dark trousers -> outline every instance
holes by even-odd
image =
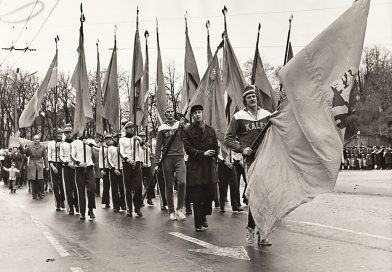
[[[96,208],[95,201],[95,181],[94,166],[88,166],[85,168],[81,167],[77,167],[75,170],[77,190],[78,194],[78,200],[80,212],[83,216],[86,211],[86,192],[87,190],[88,205],[88,209],[92,209]]]
[[[136,162],[136,165],[134,166],[127,162],[123,162],[123,170],[125,190],[125,197],[128,211],[132,213],[132,202],[135,207],[135,211],[136,210],[140,209],[142,204],[142,179],[141,166],[140,162]]]
[[[125,205],[124,192],[124,187],[122,174],[118,175],[117,176],[114,172],[115,168],[113,168],[109,170],[109,177],[112,195],[112,198],[113,208],[118,210],[120,207],[124,207]]]
[[[72,168],[68,166],[64,166],[63,169],[63,186],[65,190],[65,196],[68,206],[68,210],[70,211],[74,211],[74,209],[79,210],[77,195],[76,185],[75,180],[75,169]]]
[[[101,203],[106,205],[110,205],[110,195],[109,197],[110,191],[110,186],[109,173],[109,169],[105,169],[105,176],[104,174],[102,178],[103,182],[103,187]]]
[[[60,166],[58,167],[56,167],[58,171],[58,173],[56,175],[53,171],[51,167],[50,169],[50,173],[53,190],[55,198],[56,206],[56,208],[60,208],[61,206],[61,204],[63,204],[65,200],[63,183],[62,182],[62,167]]]
[[[220,207],[222,210],[225,206],[225,202],[227,194],[227,189],[229,185],[230,191],[231,206],[234,208],[237,208],[241,206],[240,201],[240,196],[239,187],[237,181],[237,177],[236,168],[234,167],[231,169],[223,163],[219,163],[218,165],[219,187],[219,194],[220,198],[219,201]]]
[[[247,181],[246,176],[245,169],[240,163],[240,161],[234,160],[233,163],[234,168],[235,166],[237,180],[238,192],[240,187],[240,180],[242,175],[245,185],[245,187],[243,192],[242,197],[244,201],[244,203],[247,203],[247,200],[245,196],[245,192],[247,188]]]
[[[151,166],[149,167],[142,167],[142,176],[143,184],[145,188],[146,192],[146,198],[149,200],[153,198],[155,198],[155,193],[154,189],[155,187],[155,183],[153,179],[153,175]]]
[[[32,196],[35,197],[38,195],[43,196],[44,194],[43,190],[43,186],[44,182],[43,179],[38,179],[34,180],[31,180],[31,188]]]
[[[100,178],[95,178],[95,194],[96,196],[100,196]]]
[[[163,173],[163,171],[158,171],[160,172],[155,173],[154,177],[156,180],[157,181],[153,181],[158,183],[159,194],[161,203],[161,206],[165,206],[169,205],[167,203],[166,194],[165,183]]]
[[[211,215],[212,211],[212,201],[214,197],[214,191],[216,187],[215,183],[211,184],[206,184],[193,186],[189,186],[190,199],[193,204],[194,218],[194,224],[195,228],[201,228],[204,220],[206,219],[206,215]]]

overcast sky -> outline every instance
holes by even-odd
[[[160,43],[164,65],[174,60],[179,73],[183,73],[185,38],[184,14],[188,10],[188,22],[189,34],[201,77],[207,65],[205,24],[207,19],[211,22],[211,44],[214,49],[220,41],[223,30],[223,17],[221,10],[225,4],[228,9],[227,20],[229,37],[241,65],[253,57],[258,23],[261,22],[261,36],[259,48],[264,60],[275,66],[282,64],[287,35],[289,15],[293,14],[291,38],[294,54],[307,44],[350,6],[354,0],[274,0],[197,0],[192,1],[180,0],[145,0],[141,1],[121,0],[83,0],[85,18],[85,44],[87,68],[94,72],[96,68],[96,42],[99,38],[99,44],[102,69],[106,69],[109,62],[113,40],[114,25],[117,25],[118,63],[120,71],[129,71],[131,66],[134,34],[136,26],[136,6],[139,5],[140,32],[143,52],[145,44],[143,34],[146,29],[151,34],[148,40],[150,61],[150,74],[153,82],[155,80],[156,62],[156,28],[155,17],[159,22]],[[36,0],[0,0],[0,19],[1,47],[9,47],[13,41],[15,47],[22,48],[29,44],[38,51],[22,53],[18,51],[9,52],[4,50],[0,51],[1,70],[8,66],[33,72],[38,71],[38,76],[42,79],[48,68],[55,52],[54,36],[59,35],[59,70],[72,73],[77,61],[78,32],[80,12],[79,7],[81,0],[60,0],[51,14],[50,13],[58,0],[39,0],[33,11]],[[371,4],[365,41],[365,46],[379,45],[392,50],[392,0],[372,0]],[[31,11],[33,16],[26,24],[27,29],[23,27]],[[43,24],[49,14],[48,20]]]

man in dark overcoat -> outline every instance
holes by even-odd
[[[191,114],[194,122],[184,130],[183,135],[184,149],[188,155],[187,168],[187,175],[186,179],[189,187],[190,200],[193,204],[195,230],[199,232],[203,227],[207,229],[208,225],[206,218],[206,215],[211,215],[212,211],[212,203],[216,186],[218,179],[216,160],[218,153],[218,143],[215,131],[213,128],[205,124],[203,117],[203,107],[200,105],[194,105],[191,109]]]

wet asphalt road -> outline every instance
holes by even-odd
[[[340,173],[335,192],[318,196],[315,200],[300,207],[286,217],[270,237],[273,246],[264,248],[246,245],[244,237],[247,213],[233,213],[227,208],[225,213],[221,215],[217,209],[209,219],[209,230],[197,234],[193,228],[193,217],[189,215],[185,222],[172,222],[168,220],[168,214],[160,210],[157,198],[154,207],[143,207],[143,218],[127,218],[124,213],[113,213],[111,209],[105,209],[100,206],[100,198],[96,198],[98,206],[95,220],[80,221],[78,215],[70,216],[64,211],[56,212],[54,208],[53,195],[48,195],[42,200],[32,200],[24,187],[12,196],[2,184],[0,188],[0,271],[150,271],[343,271],[392,271],[392,171],[345,171]],[[230,254],[234,250],[241,259],[221,255]],[[192,251],[209,249],[217,255]],[[221,247],[237,247],[235,249]]]

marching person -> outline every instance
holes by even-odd
[[[211,215],[212,211],[212,203],[218,180],[218,177],[216,161],[219,151],[218,143],[215,132],[213,128],[205,124],[203,117],[203,107],[200,105],[193,105],[190,112],[194,122],[187,127],[183,132],[184,146],[185,150],[188,155],[187,168],[187,179],[190,197],[190,201],[193,203],[194,223],[195,229],[198,233],[203,230],[202,228],[208,228],[208,223],[205,215]]]
[[[258,107],[257,103],[256,86],[250,85],[243,90],[243,101],[245,108],[235,113],[232,118],[226,133],[224,141],[227,146],[235,152],[240,153],[243,155],[245,163],[246,172],[254,161],[255,150],[252,150],[251,146],[266,125],[269,120],[271,113]],[[247,243],[252,244],[254,243],[254,231],[256,226],[249,207],[247,230],[246,239]],[[268,246],[272,244],[270,242],[267,238],[257,242],[261,246]]]
[[[102,195],[101,204],[105,205],[105,208],[110,208],[110,184],[109,173],[108,152],[108,147],[113,144],[112,134],[108,134],[104,136],[104,143],[101,143],[101,145],[98,150],[99,154],[99,161],[98,165],[100,170],[100,177],[102,177],[103,183],[103,188]],[[96,147],[95,150],[97,150]]]
[[[32,190],[31,188],[32,194],[32,198],[35,199],[38,197],[43,200],[44,196],[44,187],[43,183],[44,173],[43,175],[44,169],[48,170],[47,156],[46,149],[44,146],[40,144],[40,135],[33,135],[33,145],[27,146],[29,147],[24,148],[20,145],[21,153],[22,153],[29,157],[29,162],[27,172],[27,179],[31,182]]]
[[[77,197],[77,193],[75,181],[75,167],[71,158],[71,153],[72,147],[71,145],[73,141],[72,132],[73,131],[72,127],[68,123],[64,129],[65,140],[60,145],[60,160],[62,164],[62,179],[65,195],[65,199],[67,203],[67,207],[69,215],[73,215],[76,210],[77,214],[79,211],[79,206]]]
[[[119,212],[121,207],[122,210],[126,210],[124,191],[125,191],[124,186],[122,172],[122,161],[120,158],[118,150],[118,145],[113,139],[112,135],[108,134],[105,137],[105,141],[108,147],[107,150],[107,160],[109,169],[108,174],[111,188],[113,208],[113,212]]]
[[[185,202],[186,178],[186,171],[184,157],[184,148],[182,139],[183,121],[177,121],[174,117],[174,110],[172,106],[168,106],[164,112],[166,119],[164,123],[159,126],[157,134],[155,154],[155,171],[158,171],[159,162],[163,164],[160,170],[162,170],[165,184],[166,198],[169,210],[169,219],[173,221],[176,220],[185,220],[186,218],[183,209]],[[173,188],[174,184],[174,174],[177,180],[177,209],[174,208],[174,192]]]
[[[95,219],[95,215],[93,211],[96,207],[95,200],[95,181],[94,164],[92,158],[92,148],[94,144],[91,139],[87,139],[83,136],[81,136],[75,140],[71,144],[71,158],[75,165],[75,177],[77,190],[78,200],[80,212],[80,220],[85,220],[86,204],[86,193],[87,191],[88,205],[88,214],[91,219]]]
[[[148,143],[145,143],[146,149],[143,150],[142,173],[142,178],[143,184],[145,188],[145,196],[147,199],[147,204],[151,206],[153,206],[152,198],[155,198],[155,194],[154,190],[155,184],[153,181],[153,174],[151,164],[151,150]],[[143,142],[146,142],[146,132],[142,131],[139,134]]]
[[[65,201],[64,190],[62,179],[62,166],[60,160],[60,152],[59,147],[62,141],[63,133],[62,129],[59,128],[55,130],[56,135],[54,140],[49,142],[47,147],[48,151],[47,151],[49,166],[50,176],[53,190],[54,194],[56,207],[56,211],[60,211],[62,207],[64,210],[65,206],[64,201]]]
[[[218,157],[218,162],[219,192],[219,205],[221,213],[225,212],[225,203],[227,196],[227,192],[229,186],[230,189],[230,195],[232,210],[234,212],[240,212],[244,210],[241,208],[240,197],[239,186],[237,182],[237,176],[236,169],[230,161],[230,150],[222,143],[220,146],[220,153]]]
[[[124,126],[126,135],[119,139],[119,149],[120,155],[123,160],[123,176],[125,187],[125,198],[127,206],[127,216],[132,217],[132,201],[135,208],[135,212],[139,217],[142,216],[141,208],[142,204],[142,180],[141,163],[143,160],[143,149],[146,148],[141,138],[134,134],[135,132],[135,125],[130,121]]]
[[[96,137],[95,144],[96,142],[97,146],[93,146],[92,151],[92,157],[94,165],[95,183],[95,195],[96,197],[100,197],[101,195],[100,191],[101,187],[100,185],[102,176],[99,162],[100,158],[100,149],[103,143],[101,141],[100,137]]]

